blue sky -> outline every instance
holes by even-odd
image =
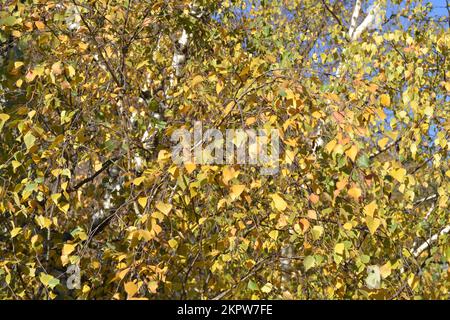
[[[434,6],[433,13],[434,15],[443,16],[447,16],[448,14],[446,7],[446,0],[432,0],[429,2],[433,3],[433,8]]]

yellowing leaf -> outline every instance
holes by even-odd
[[[283,198],[279,195],[278,194],[274,194],[270,197],[272,197],[275,207],[277,210],[282,211],[286,210],[287,206],[287,204]]]
[[[352,147],[348,150],[345,152],[348,157],[349,157],[354,163],[358,152],[358,147],[356,145],[352,145]]]
[[[349,188],[348,195],[357,201],[360,197],[361,197],[362,193],[361,189],[357,187],[354,187],[350,189]]]
[[[329,153],[331,153],[333,151],[337,144],[337,141],[336,140],[332,140],[325,146],[325,150]]]
[[[219,94],[220,94],[220,93],[223,89],[224,85],[223,87],[223,83],[222,81],[218,81],[216,85],[216,93]]]
[[[73,66],[69,65],[68,67],[67,65],[67,70],[70,78],[71,76],[71,78],[74,77],[76,74],[76,72]]]
[[[269,237],[273,239],[273,240],[277,240],[279,234],[278,230],[271,230],[273,231],[269,232]]]
[[[32,133],[30,132],[32,131],[28,131],[23,138],[26,146],[28,150],[32,148],[34,146],[36,139]]]
[[[75,245],[71,244],[64,244],[62,251],[62,255],[66,255],[66,256],[71,254],[75,249]]]
[[[427,106],[424,110],[424,114],[431,117],[433,115],[434,111],[433,107],[429,106]]]
[[[389,142],[389,138],[382,138],[384,139],[380,139],[378,142],[378,146],[383,149],[384,149],[388,142]]]
[[[43,31],[45,28],[45,24],[41,21],[35,21],[35,24],[38,30]]]
[[[396,179],[398,182],[403,183],[405,179],[405,177],[407,173],[406,169],[402,168],[398,168],[400,169],[395,169],[390,172],[390,173],[394,179]]]
[[[320,239],[323,233],[324,229],[322,226],[314,226],[311,231],[312,233],[313,240],[317,240]]]
[[[11,117],[7,114],[0,113],[0,133],[2,129],[7,120]]]
[[[344,229],[348,231],[349,231],[353,228],[353,224],[349,222],[346,222],[343,226]]]
[[[138,290],[138,286],[133,282],[128,282],[124,284],[124,288],[127,294],[127,297],[128,299],[133,297],[137,292]]]
[[[305,271],[307,271],[315,266],[316,262],[314,256],[308,256],[304,258],[303,265],[305,269]]]
[[[334,252],[337,254],[342,255],[344,252],[345,247],[344,243],[337,243],[334,248]]]
[[[273,285],[270,283],[266,283],[261,289],[262,292],[266,293],[270,293],[272,291]]]
[[[222,179],[225,184],[228,185],[228,182],[237,176],[237,173],[233,167],[228,167],[228,166],[223,169],[223,179]]]
[[[158,288],[158,282],[156,281],[151,281],[149,282],[148,282],[147,286],[148,290],[152,293],[156,293]]]
[[[170,239],[168,242],[169,246],[174,249],[178,246],[178,242],[174,239]]]
[[[194,87],[198,84],[204,81],[204,78],[202,76],[198,75],[196,76],[195,76],[191,82],[191,86]]]
[[[155,206],[156,206],[157,209],[166,215],[168,215],[172,209],[172,205],[171,204],[167,204],[162,202],[157,202]]]
[[[366,224],[368,228],[370,233],[373,235],[376,231],[380,225],[381,221],[380,219],[371,217],[372,216],[368,216],[364,219],[366,220]]]
[[[238,198],[242,193],[245,189],[245,185],[234,185],[231,187],[231,191],[230,195],[232,200],[234,200]]]
[[[145,181],[145,176],[141,176],[141,177],[136,178],[133,180],[133,184],[137,186],[139,186],[141,184]]]
[[[385,107],[389,107],[391,105],[391,101],[390,96],[386,94],[382,94],[380,97],[380,101],[381,105]]]
[[[391,263],[388,261],[387,263],[380,267],[380,273],[382,278],[384,279],[391,275],[392,269]]]
[[[17,235],[21,233],[22,229],[21,227],[17,227],[13,229],[12,229],[10,233],[12,239],[13,238],[17,236]]]
[[[147,204],[148,198],[149,197],[140,197],[138,200],[138,202],[142,208],[145,208]]]
[[[171,153],[166,150],[160,150],[159,154],[158,155],[158,161],[165,161],[170,159],[171,157]]]
[[[191,174],[196,168],[196,164],[192,163],[186,163],[184,166],[188,174]]]
[[[373,217],[373,215],[375,211],[378,207],[376,203],[376,201],[372,201],[372,202],[364,207],[364,212],[366,216],[368,216]]]
[[[53,64],[51,68],[53,74],[56,75],[61,75],[63,72],[63,68],[61,62],[57,62]]]
[[[44,284],[47,287],[53,288],[57,286],[60,282],[58,279],[49,274],[47,274],[43,272],[41,272],[39,276],[39,279],[43,285]]]

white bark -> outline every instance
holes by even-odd
[[[369,29],[375,29],[380,26],[381,20],[382,19],[381,14],[381,7],[379,3],[375,3],[369,10],[369,12],[365,19],[363,21],[356,29],[352,34],[351,38],[353,42],[354,41],[357,40],[363,32]]]
[[[182,34],[178,40],[176,45],[175,46],[175,52],[173,58],[172,65],[175,71],[175,76],[177,77],[181,77],[183,73],[183,68],[186,62],[186,53],[188,45],[189,37],[187,31],[183,29]]]
[[[439,238],[439,237],[449,233],[450,231],[450,225],[448,225],[439,232],[435,234],[424,242],[412,252],[413,256],[417,258],[421,253],[430,247],[432,243],[436,242]]]
[[[358,40],[362,33],[367,30],[379,28],[381,26],[382,16],[382,12],[380,3],[375,2],[370,8],[368,14],[360,25],[356,28],[357,19],[359,18],[361,7],[361,0],[357,0],[352,14],[351,23],[348,32],[351,42]],[[336,73],[336,77],[340,78],[342,71],[343,63],[341,62],[338,67]],[[344,48],[344,53],[346,51]]]
[[[352,16],[351,21],[350,27],[348,33],[350,38],[351,38],[356,27],[357,20],[359,16],[361,8],[361,0],[357,0],[354,8]]]

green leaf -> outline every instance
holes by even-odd
[[[0,26],[14,26],[17,22],[17,21],[16,17],[12,16],[8,16],[8,17],[1,19],[0,20]]]
[[[363,154],[357,159],[357,163],[358,167],[363,168],[369,168],[370,164],[370,159],[367,154]]]
[[[254,281],[250,280],[249,281],[247,287],[249,290],[254,291],[258,290],[259,289],[257,284]]]
[[[32,148],[34,146],[36,139],[33,134],[32,134],[31,131],[27,132],[23,138],[26,146],[28,150]]]
[[[47,287],[49,287],[52,289],[61,283],[60,282],[57,278],[55,278],[51,275],[41,272],[39,276],[40,281]]]
[[[306,271],[307,271],[315,266],[316,262],[314,256],[308,256],[304,259],[303,263],[305,270]]]

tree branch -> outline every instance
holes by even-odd
[[[79,189],[84,185],[92,181],[115,162],[120,159],[123,155],[121,155],[114,158],[108,160],[104,163],[102,164],[102,168],[97,171],[91,176],[84,179],[77,184],[73,187],[69,187],[66,192],[73,192],[78,190]]]
[[[357,20],[359,16],[361,8],[361,0],[357,0],[355,4],[355,5],[351,19],[350,27],[349,30],[348,35],[349,33],[350,38],[352,38],[353,33],[356,27]]]
[[[438,240],[439,236],[445,235],[446,234],[450,232],[450,225],[448,225],[439,232],[435,234],[424,242],[418,248],[413,251],[413,256],[416,258],[424,251],[431,246],[432,243]]]

